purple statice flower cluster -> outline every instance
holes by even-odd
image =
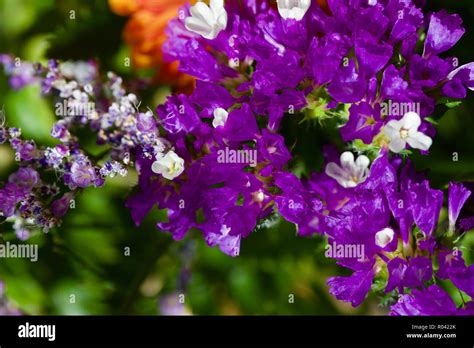
[[[460,16],[442,11],[426,15],[423,11],[424,1],[378,0],[329,0],[326,11],[314,1],[279,1],[276,8],[266,1],[226,1],[212,0],[209,6],[202,2],[181,9],[179,17],[169,24],[164,51],[165,59],[179,62],[180,70],[197,78],[196,88],[190,96],[173,96],[157,110],[162,124],[177,147],[177,154],[187,162],[183,174],[167,184],[155,182],[150,160],[141,162],[141,191],[127,203],[138,221],[156,203],[169,211],[169,221],[158,225],[179,240],[192,227],[200,229],[209,245],[218,244],[225,253],[236,255],[239,241],[252,231],[260,220],[276,212],[296,225],[300,236],[323,234],[332,243],[364,246],[364,260],[335,257],[339,264],[355,272],[349,277],[334,277],[329,280],[330,291],[339,299],[360,305],[371,288],[385,281],[384,290],[400,301],[392,307],[392,314],[429,314],[431,309],[418,301],[423,295],[441,298],[453,314],[472,314],[471,301],[458,308],[436,282],[448,279],[470,297],[474,288],[472,267],[467,267],[457,246],[459,231],[473,220],[466,219],[456,226],[457,217],[469,193],[461,184],[451,183],[449,191],[449,226],[445,230],[438,222],[443,204],[443,192],[432,188],[424,176],[414,171],[412,164],[403,158],[416,148],[427,156],[436,132],[431,118],[439,102],[464,99],[474,83],[473,63],[460,66],[457,57],[439,57],[456,44],[464,33]],[[327,161],[324,173],[315,173],[307,180],[301,180],[289,170],[288,163],[292,158],[280,128],[283,117],[322,123],[334,118],[347,148],[359,153],[345,152],[340,156],[334,149],[325,149]],[[244,165],[220,160],[219,154],[228,153],[227,149],[236,151],[255,150],[257,161]],[[433,266],[444,262],[443,255],[449,255],[445,273]]]
[[[372,164],[367,174],[356,165],[364,161],[363,155],[355,160],[351,152],[343,153],[340,157],[334,148],[329,147],[325,149],[326,162],[325,172],[314,174],[301,185],[294,175],[289,174],[279,182],[284,193],[277,199],[279,212],[288,220],[298,224],[300,234],[305,236],[317,233],[328,236],[328,244],[335,248],[329,256],[335,258],[338,264],[352,271],[351,276],[339,276],[328,279],[329,292],[339,299],[349,302],[354,306],[359,306],[373,288],[386,294],[391,305],[391,315],[474,315],[474,302],[470,301],[458,309],[451,298],[437,283],[448,279],[460,290],[472,298],[474,294],[474,265],[466,266],[462,253],[457,246],[461,234],[466,231],[463,227],[465,220],[457,221],[463,207],[472,192],[462,185],[453,183],[449,185],[447,205],[448,217],[446,223],[439,223],[444,200],[444,193],[431,187],[423,173],[416,173],[410,160],[404,160],[397,156],[390,157],[387,151],[382,152]],[[343,174],[353,172],[358,185],[341,185]],[[308,212],[308,206],[315,200],[321,200],[322,204]],[[341,175],[337,180],[330,176],[336,172]],[[354,253],[356,248],[363,251],[362,256]],[[433,307],[433,300],[440,301]],[[298,182],[297,190],[293,189]]]
[[[435,131],[430,119],[440,98],[463,99],[466,95],[466,90],[473,87],[473,63],[461,66],[457,58],[440,58],[439,54],[443,53],[455,45],[464,33],[460,17],[443,11],[426,16],[423,12],[422,1],[378,0],[328,0],[329,11],[325,11],[314,1],[279,1],[277,10],[267,1],[226,1],[225,5],[216,0],[209,7],[201,2],[181,10],[180,18],[171,22],[167,32],[169,39],[163,48],[166,59],[179,61],[181,71],[196,77],[200,82],[196,88],[198,94],[210,84],[227,88],[235,98],[232,108],[248,105],[256,119],[266,122],[267,130],[277,133],[283,116],[301,110],[307,120],[339,119],[341,137],[347,142],[358,140],[375,150],[387,145],[393,153],[401,153],[408,148],[426,151],[430,148]],[[214,104],[232,102],[224,96],[213,100]]]

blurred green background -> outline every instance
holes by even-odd
[[[88,189],[76,200],[76,209],[71,210],[61,227],[47,234],[37,233],[27,242],[39,244],[39,260],[35,263],[18,259],[0,259],[0,280],[5,280],[8,299],[26,314],[157,314],[167,312],[158,304],[166,298],[173,304],[183,292],[187,311],[196,314],[315,314],[326,315],[349,314],[385,314],[386,310],[377,306],[378,300],[374,295],[358,309],[334,299],[328,292],[325,283],[327,277],[345,273],[324,256],[324,246],[319,238],[310,239],[296,238],[294,225],[278,220],[270,227],[261,227],[242,242],[240,258],[231,258],[207,246],[197,232],[191,232],[184,241],[174,242],[170,236],[157,230],[155,224],[161,214],[155,209],[137,229],[123,203],[136,182],[136,174],[123,179],[111,179],[103,189]],[[121,63],[128,53],[122,39],[122,30],[126,19],[111,14],[106,1],[52,0],[0,0],[0,53],[10,53],[27,60],[44,62],[50,57],[65,59],[97,59],[103,71],[113,70],[127,77],[141,76],[146,73],[133,71]],[[472,93],[459,109],[449,111],[440,121],[439,132],[429,157],[415,156],[417,169],[430,169],[429,176],[436,187],[445,188],[449,180],[474,180],[474,99]],[[32,138],[40,144],[50,144],[49,130],[55,119],[51,103],[39,97],[39,90],[33,86],[17,92],[9,89],[5,76],[0,73],[0,106],[5,105],[8,125],[21,127],[25,137]],[[468,32],[450,54],[456,55],[463,64],[474,60],[474,1],[429,1],[428,7],[434,10],[444,8],[462,15]],[[0,180],[4,180],[15,167],[12,152],[5,146],[0,146]],[[306,135],[313,142],[307,144],[307,156],[314,156],[314,163],[321,163],[320,147],[329,139],[323,135],[317,137]],[[150,105],[163,98],[167,86],[155,86],[144,92]],[[15,240],[10,225],[0,223],[0,239]],[[474,248],[473,233],[465,243],[466,250]],[[70,10],[76,11],[76,20],[69,20]],[[459,153],[459,162],[452,162],[453,152]]]

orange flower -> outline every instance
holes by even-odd
[[[329,13],[329,9],[327,0],[317,0],[317,2],[321,7],[324,10],[328,13]]]
[[[132,63],[139,68],[157,68],[156,80],[169,83],[181,89],[189,89],[194,83],[194,78],[178,72],[178,64],[164,62],[161,47],[167,38],[165,32],[168,22],[172,19],[178,16],[179,8],[185,4],[188,0],[108,0],[110,7],[114,13],[124,16],[130,16],[124,31],[124,39],[129,46],[131,51]]]

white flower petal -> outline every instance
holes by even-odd
[[[224,9],[224,12],[220,14],[216,17],[217,19],[216,21],[218,25],[218,27],[222,29],[222,30],[226,28],[228,19],[227,14],[227,13]]]
[[[152,165],[152,171],[157,174],[161,175],[168,180],[172,180],[182,174],[184,170],[184,160],[177,155],[177,154],[170,150],[165,156],[158,156],[155,161]]]
[[[212,40],[216,38],[220,32],[226,28],[227,24],[227,13],[223,5],[223,0],[213,0],[210,7],[203,2],[198,2],[190,8],[191,17],[185,18],[185,26],[187,30],[197,33],[207,39]]]
[[[431,146],[433,141],[430,137],[426,135],[421,132],[418,132],[412,136],[408,137],[406,140],[409,145],[413,148],[418,149],[425,151],[427,151]]]
[[[278,6],[278,10],[281,17],[285,19],[294,19],[298,21],[302,19],[308,10],[311,4],[311,0],[278,0],[277,2]]]
[[[345,152],[341,155],[340,160],[342,168],[348,170],[352,169],[355,165],[354,160],[354,156],[352,152],[347,152],[349,151]]]
[[[346,173],[340,166],[333,162],[326,164],[325,172],[328,176],[334,179],[343,187],[348,178],[347,177]]]
[[[365,170],[369,167],[370,163],[370,159],[366,156],[365,155],[361,155],[357,158],[356,163],[356,165],[359,170]]]
[[[384,128],[384,134],[390,138],[390,139],[394,139],[395,138],[400,137],[400,129],[402,128],[401,123],[402,122],[395,120],[391,120],[393,121],[388,122],[386,126]]]
[[[210,2],[210,6],[211,10],[217,11],[215,10],[221,10],[224,6],[224,0],[211,0]]]
[[[187,17],[185,20],[185,28],[190,31],[197,33],[203,36],[206,35],[212,31],[212,27],[207,24],[207,23],[202,21],[202,20],[192,17]]]
[[[224,126],[228,118],[228,114],[229,114],[225,109],[221,108],[216,108],[213,113],[214,117],[212,124],[214,128],[217,128],[219,126]]]

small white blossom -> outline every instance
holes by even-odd
[[[388,244],[392,242],[394,237],[394,233],[393,229],[389,228],[386,228],[376,233],[375,237],[375,241],[376,245],[382,248],[385,248]]]
[[[407,143],[413,148],[426,151],[432,146],[432,139],[421,132],[417,131],[421,124],[421,118],[416,112],[407,112],[401,120],[393,120],[387,123],[387,124],[384,128],[384,132],[390,139],[390,150],[395,153],[398,153],[405,149]]]
[[[300,21],[304,16],[308,10],[311,4],[311,0],[277,0],[279,14],[280,14],[282,18],[287,19],[294,19]]]
[[[216,128],[220,126],[224,126],[226,122],[228,117],[228,113],[225,109],[221,108],[218,108],[214,110],[213,114],[214,118],[212,124],[214,128]]]
[[[223,0],[210,0],[210,6],[202,2],[198,2],[190,8],[190,12],[191,16],[185,19],[185,25],[186,29],[195,33],[199,34],[205,38],[211,40],[215,39],[221,31],[225,29],[227,25],[227,13],[225,9]]]
[[[336,180],[339,184],[345,188],[352,188],[365,181],[368,175],[369,171],[370,160],[367,156],[363,155],[359,156],[355,161],[354,155],[350,152],[344,152],[340,158],[340,166],[336,163],[332,162],[327,164],[325,172],[330,177]]]
[[[155,162],[153,162],[152,166],[152,170],[154,173],[162,175],[165,179],[172,180],[182,174],[184,170],[184,160],[177,155],[174,151],[170,150],[165,156],[161,156],[157,157]]]

